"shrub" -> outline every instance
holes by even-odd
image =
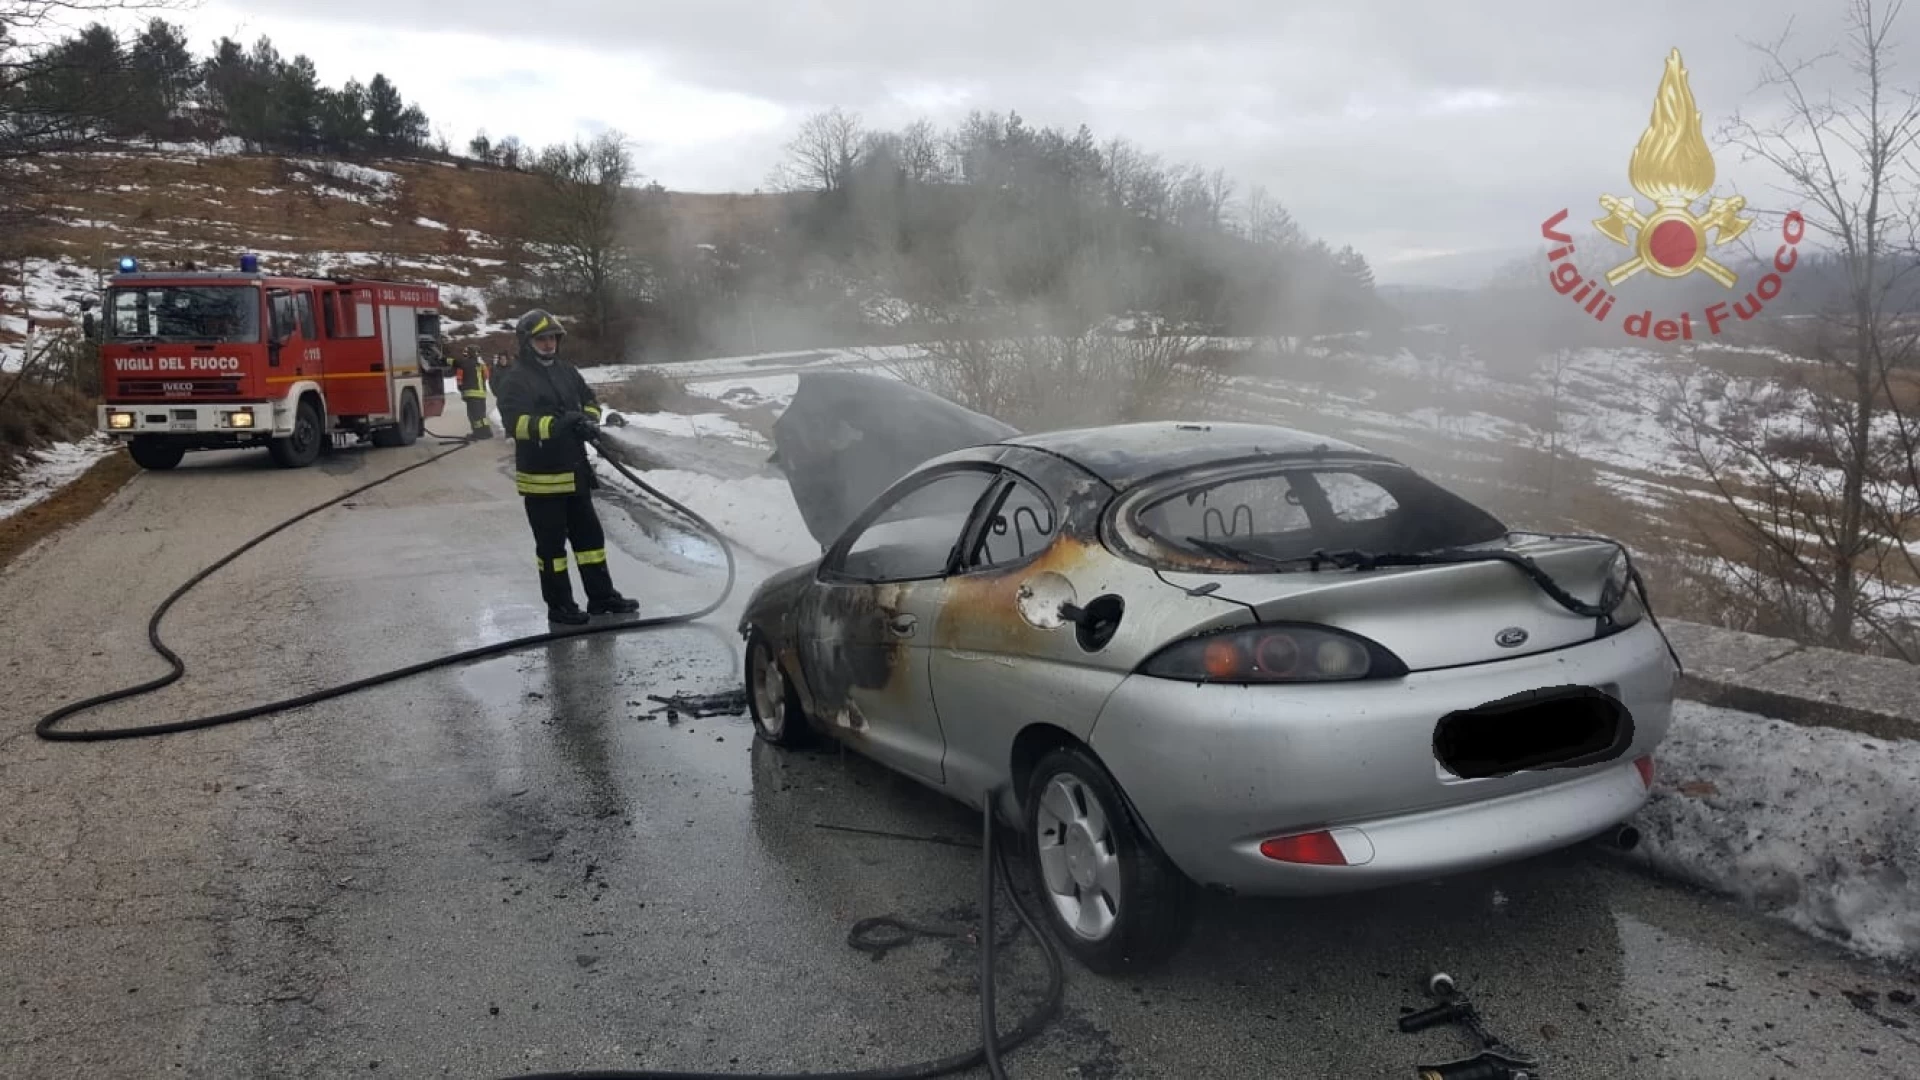
[[[603,403],[621,412],[651,413],[684,409],[691,401],[683,382],[654,371],[641,371],[630,379],[598,388],[598,395]]]
[[[57,443],[82,439],[92,431],[94,412],[92,401],[69,385],[9,374],[0,378],[0,442],[0,475],[9,475],[31,451]]]
[[[1131,338],[1088,331],[1074,335],[1044,334],[1015,338],[953,337],[921,344],[923,358],[886,364],[898,378],[1027,432],[1157,419],[1192,418],[1210,405],[1227,381],[1222,368],[1205,363],[1204,338],[1180,336]]]

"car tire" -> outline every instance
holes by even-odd
[[[163,471],[173,469],[181,463],[187,450],[179,443],[145,436],[138,436],[129,441],[128,452],[133,461],[145,470]]]
[[[1162,965],[1183,946],[1192,925],[1196,888],[1168,859],[1134,817],[1115,780],[1090,752],[1076,745],[1050,751],[1035,765],[1024,800],[1025,850],[1040,892],[1044,920],[1054,939],[1084,966],[1100,975],[1149,971]]]
[[[803,747],[813,742],[815,733],[805,717],[798,693],[763,633],[756,629],[750,635],[746,652],[745,674],[748,703],[757,738],[783,748]]]

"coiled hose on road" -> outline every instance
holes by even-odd
[[[1057,951],[1013,890],[1001,850],[994,845],[994,813],[1000,791],[988,797],[984,807],[980,949],[981,1045],[968,1052],[914,1065],[849,1072],[768,1074],[667,1071],[578,1071],[526,1074],[509,1080],[868,1080],[914,1080],[949,1075],[984,1064],[995,1079],[1006,1077],[999,1056],[1035,1037],[1056,1014],[1063,996],[1063,971]],[[732,547],[723,533],[697,513],[644,482],[615,457],[601,452],[601,457],[643,491],[684,516],[717,542],[727,562],[726,583],[717,599],[695,612],[633,619],[524,636],[437,657],[411,665],[287,699],[199,718],[118,728],[63,730],[57,726],[68,718],[105,705],[153,693],[183,678],[187,666],[160,636],[161,623],[174,604],[209,577],[276,534],[335,505],[459,452],[473,442],[427,432],[438,441],[457,445],[293,515],[241,544],[184,582],[157,606],[146,625],[149,644],[170,666],[167,675],[61,706],[38,720],[34,733],[43,740],[58,742],[99,742],[142,738],[216,727],[315,704],[421,674],[585,635],[651,630],[698,621],[722,607],[735,586],[737,565]],[[996,953],[993,922],[996,874],[1008,878],[1007,893],[1023,926],[1041,944],[1049,970],[1048,990],[1040,1007],[1009,1034],[998,1036],[994,1000],[993,965]],[[888,925],[915,936],[959,936],[954,933],[916,926],[891,917],[861,920],[849,936],[849,944],[863,948],[862,935],[875,926]]]
[[[39,719],[35,734],[48,741],[85,742],[132,739],[214,727],[320,703],[433,670],[460,665],[574,637],[655,629],[697,621],[718,610],[733,592],[737,569],[732,547],[720,531],[695,512],[648,485],[616,459],[605,454],[601,456],[644,491],[691,520],[718,543],[726,559],[727,581],[717,599],[695,612],[633,619],[524,636],[441,656],[412,665],[278,701],[194,719],[118,728],[75,730],[57,729],[62,720],[107,704],[149,694],[174,683],[185,674],[186,666],[160,636],[160,623],[175,604],[207,578],[278,533],[326,509],[459,452],[471,442],[435,435],[439,440],[459,444],[304,510],[260,533],[194,575],[168,595],[153,612],[146,627],[149,645],[169,664],[170,672],[152,680],[65,705]]]

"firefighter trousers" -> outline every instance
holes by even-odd
[[[543,598],[551,608],[576,607],[571,587],[568,552],[570,546],[589,602],[619,599],[607,567],[604,532],[589,492],[584,490],[568,495],[523,496],[527,517],[534,536]]]
[[[484,397],[466,397],[465,401],[467,414],[473,433],[482,434],[486,437],[492,437],[487,401]]]

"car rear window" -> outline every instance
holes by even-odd
[[[1126,515],[1136,539],[1127,545],[1151,562],[1168,567],[1221,566],[1220,544],[1275,559],[1300,559],[1323,549],[1410,553],[1482,543],[1502,538],[1508,530],[1500,520],[1410,469],[1393,466],[1275,467],[1224,476],[1213,470],[1187,481],[1163,482],[1133,502]],[[1271,570],[1251,563],[1247,569]]]

